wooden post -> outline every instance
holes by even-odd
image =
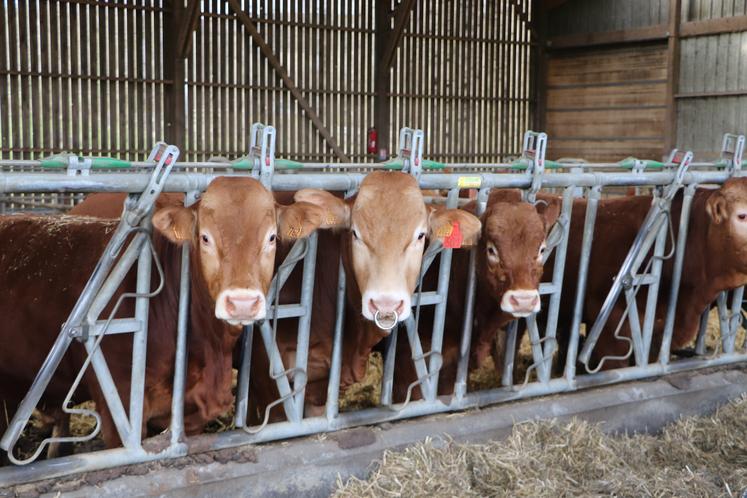
[[[391,156],[390,115],[390,71],[385,59],[392,33],[390,2],[385,0],[379,0],[376,5],[375,36],[374,99],[374,126],[377,131],[377,161],[386,161]]]
[[[531,69],[532,73],[530,77],[533,85],[533,90],[534,104],[531,112],[532,116],[532,126],[537,131],[546,131],[547,73],[548,64],[547,49],[547,44],[548,8],[544,6],[542,0],[532,0],[532,42],[535,47],[534,51],[535,59],[531,65]]]
[[[668,154],[670,150],[675,147],[677,139],[677,103],[676,96],[678,88],[680,57],[680,40],[681,8],[682,4],[681,0],[670,0],[669,9],[668,40],[667,63],[667,83],[666,90],[667,112],[665,126],[665,138],[664,142],[665,146],[664,155]]]
[[[185,117],[184,96],[185,74],[185,60],[179,53],[178,43],[179,33],[183,29],[182,22],[184,15],[184,9],[181,1],[175,0],[171,2],[171,15],[165,16],[164,71],[165,79],[172,82],[164,88],[165,135],[164,139],[167,143],[175,145],[183,150],[185,146],[184,140],[185,136]]]

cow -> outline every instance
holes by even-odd
[[[252,178],[220,177],[212,182],[195,205],[183,208],[167,197],[153,216],[153,246],[164,271],[164,290],[151,299],[147,345],[145,392],[143,403],[143,435],[150,428],[159,431],[169,427],[174,367],[181,245],[189,241],[191,258],[188,352],[184,422],[186,434],[200,433],[206,423],[231,407],[231,353],[244,325],[263,319],[278,241],[306,237],[321,225],[323,211],[313,204],[299,202],[286,206],[276,204],[271,193]],[[13,354],[4,355],[0,370],[3,380],[0,391],[6,412],[12,414],[24,395],[95,266],[116,225],[116,221],[80,216],[42,217],[25,215],[0,217],[0,234],[5,242],[0,249],[0,281],[6,294],[0,305],[5,324],[0,330],[0,342],[13,346]],[[109,335],[100,344],[125,407],[129,403],[132,337],[126,334]],[[59,406],[86,356],[82,345],[73,343],[43,396],[45,406]],[[89,371],[76,395],[83,399],[93,399],[102,416],[102,434],[108,448],[120,445],[119,437],[97,381]],[[133,316],[134,304],[127,299],[116,316]],[[132,270],[118,292],[134,289],[135,274]],[[4,431],[7,423],[4,417],[0,419],[0,430]]]
[[[505,340],[502,329],[511,321],[538,312],[541,305],[539,286],[542,277],[544,252],[547,248],[546,237],[559,215],[561,203],[557,200],[533,204],[523,201],[519,190],[493,189],[488,198],[485,211],[481,218],[482,230],[476,253],[476,292],[471,347],[473,363],[480,368],[489,354],[493,356],[495,368],[498,372],[502,370]],[[452,256],[450,282],[442,348],[442,365],[439,377],[438,394],[452,393],[457,370],[463,322],[469,252],[465,250],[456,250]],[[409,385],[417,379],[408,341],[403,340],[397,352],[393,394],[393,401],[401,402],[406,399]],[[432,327],[432,311],[424,308],[420,319],[419,334],[424,351],[430,350]],[[423,397],[418,386],[412,390],[411,400]],[[473,200],[463,208],[472,213],[476,213],[476,204]],[[430,274],[431,286],[435,287],[435,270]]]
[[[450,236],[457,225],[465,246],[474,245],[480,233],[480,220],[466,211],[426,205],[416,179],[407,173],[372,172],[364,178],[356,195],[346,200],[332,193],[315,189],[303,189],[295,193],[294,201],[315,204],[324,210],[322,228],[331,228],[334,232],[322,231],[319,235],[305,400],[306,416],[321,414],[325,406],[334,328],[338,266],[341,257],[346,275],[346,297],[340,389],[343,394],[349,386],[363,378],[368,358],[374,347],[389,334],[389,330],[380,328],[375,322],[390,327],[408,318],[411,313],[411,296],[416,286],[426,241]],[[253,348],[251,382],[255,405],[253,415],[262,421],[265,407],[278,396],[274,383],[269,377],[267,356],[257,341]],[[277,340],[286,369],[295,363],[296,333],[295,320],[279,320]],[[298,287],[290,291],[298,280],[291,277],[281,295],[285,292],[289,302],[299,299]],[[282,416],[279,409],[274,411],[269,420],[279,420]]]
[[[716,189],[698,188],[693,198],[673,334],[671,347],[673,351],[686,347],[697,335],[700,315],[708,308],[721,291],[737,288],[747,283],[747,178],[732,178]],[[596,318],[616,276],[651,205],[652,196],[639,196],[603,199],[599,203],[590,260],[582,320],[590,327]],[[569,338],[582,242],[586,202],[579,200],[574,203],[558,327],[562,361]],[[620,297],[594,349],[589,366],[595,368],[605,356],[624,356],[631,346],[628,340],[615,338],[615,329],[625,310],[625,299]],[[663,263],[659,301],[656,309],[651,356],[657,356],[662,337],[667,304],[666,297],[671,288],[673,257]],[[674,234],[677,235],[683,197],[680,192],[673,200],[671,210]],[[602,363],[602,369],[629,366],[632,359],[609,359]],[[644,309],[646,292],[642,290],[638,295],[638,309]],[[618,334],[624,337],[631,337],[627,322]]]

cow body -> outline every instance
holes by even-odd
[[[747,215],[747,179],[731,179],[718,189],[698,188],[693,198],[672,341],[673,351],[687,346],[697,335],[700,314],[708,308],[721,291],[732,289],[747,284]],[[652,196],[635,196],[603,200],[599,203],[590,260],[582,320],[589,328],[596,319],[613,282],[651,205]],[[561,345],[561,360],[569,337],[582,242],[586,202],[579,199],[574,203],[557,335]],[[590,366],[594,368],[604,356],[623,356],[630,349],[629,341],[614,338],[615,329],[625,310],[625,300],[621,295],[594,349]],[[657,354],[663,331],[667,300],[671,287],[674,257],[664,261],[651,350],[652,358]],[[682,201],[681,192],[672,201],[671,216],[675,238],[678,232]],[[603,368],[626,366],[630,360],[612,360],[604,362]],[[641,290],[638,295],[639,310],[644,310],[646,291]],[[620,336],[631,337],[627,322],[621,330]]]
[[[218,178],[208,188],[199,202],[190,208],[180,207],[167,198],[154,215],[154,249],[164,268],[164,288],[150,303],[143,424],[160,431],[169,425],[174,367],[181,244],[190,242],[191,265],[187,375],[185,397],[185,428],[188,434],[199,432],[206,423],[231,407],[231,352],[243,325],[264,317],[266,293],[272,276],[277,238],[291,231],[295,237],[306,237],[321,221],[321,209],[309,204],[297,203],[290,206],[276,206],[271,194],[254,180],[243,178]],[[2,343],[14,345],[22,353],[0,366],[4,382],[0,392],[8,413],[12,414],[35,375],[94,268],[116,225],[114,221],[75,216],[51,217],[9,216],[0,218],[0,233],[9,243],[0,248],[0,281],[7,295],[0,303],[7,324],[0,330]],[[132,336],[126,333],[107,336],[101,345],[124,406],[128,406],[132,344]],[[82,346],[74,342],[46,391],[42,404],[58,407],[85,357]],[[104,441],[111,448],[120,441],[94,375],[88,372],[77,398],[94,400],[102,415]],[[135,289],[135,273],[133,269],[117,293]],[[135,304],[126,299],[116,316],[132,316]],[[152,287],[159,285],[154,274]]]

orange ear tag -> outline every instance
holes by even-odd
[[[462,247],[463,239],[458,222],[452,222],[452,228],[451,233],[443,239],[443,247],[449,249],[457,249]]]

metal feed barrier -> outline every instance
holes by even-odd
[[[532,363],[523,379],[512,378],[518,319],[508,327],[502,387],[472,392],[467,390],[476,282],[476,249],[471,250],[457,375],[453,396],[437,396],[452,249],[433,242],[426,250],[420,277],[440,254],[438,283],[435,292],[417,289],[412,301],[417,310],[404,324],[418,381],[409,386],[406,402],[394,405],[392,395],[397,327],[393,329],[384,360],[381,401],[377,407],[347,412],[339,412],[339,389],[342,355],[345,273],[340,271],[326,411],[322,416],[304,417],[304,399],[317,240],[315,236],[296,242],[273,279],[268,297],[267,319],[256,324],[269,359],[270,374],[281,396],[270,406],[282,405],[288,421],[268,423],[269,406],[260,425],[247,427],[251,349],[255,326],[245,327],[241,342],[243,351],[238,380],[234,430],[212,436],[209,449],[219,449],[475,407],[506,401],[747,360],[746,344],[736,345],[743,289],[734,290],[730,307],[726,293],[718,298],[722,342],[721,350],[709,355],[705,347],[705,326],[701,326],[696,345],[696,357],[670,362],[670,347],[691,202],[697,185],[722,183],[732,176],[742,176],[744,136],[726,135],[720,160],[712,162],[693,162],[691,153],[674,153],[664,162],[628,159],[619,163],[556,162],[545,159],[546,134],[526,132],[522,157],[509,164],[443,164],[423,159],[424,137],[421,130],[402,129],[398,157],[386,163],[345,165],[362,172],[345,172],[341,164],[305,164],[274,159],[274,127],[254,124],[249,155],[230,162],[177,163],[177,148],[158,143],[147,161],[135,163],[64,155],[40,161],[0,161],[0,165],[22,169],[0,173],[0,195],[65,192],[129,192],[120,224],[27,395],[16,412],[0,444],[15,466],[0,467],[0,486],[109,467],[187,455],[183,424],[189,281],[189,248],[182,249],[177,348],[169,445],[151,452],[141,442],[142,400],[149,298],[161,289],[151,289],[151,263],[163,274],[149,244],[153,204],[159,192],[184,192],[187,205],[193,203],[215,177],[222,175],[251,175],[273,190],[287,191],[314,187],[354,195],[367,170],[374,168],[401,170],[417,177],[422,189],[447,190],[446,206],[457,207],[460,189],[477,189],[478,214],[484,212],[491,188],[522,188],[526,202],[535,202],[540,189],[561,190],[562,202],[559,220],[550,232],[545,259],[556,254],[551,281],[541,283],[540,293],[548,298],[545,328],[542,332],[534,314],[524,320],[531,346]],[[42,461],[34,461],[47,445],[95,438],[100,420],[96,412],[63,406],[66,411],[96,418],[96,429],[85,437],[45,440],[31,457],[21,462],[12,451],[60,360],[73,340],[83,341],[89,356],[71,394],[89,363],[101,385],[124,447]],[[593,372],[577,375],[576,368],[586,281],[599,199],[607,187],[653,187],[655,200],[595,323],[591,324],[578,359]],[[552,376],[552,362],[558,351],[556,336],[573,200],[580,195],[588,199],[568,352],[562,376]],[[634,356],[635,366],[600,372],[588,365],[589,357],[614,304],[623,296],[632,333],[627,357]],[[98,345],[106,333],[132,333],[134,344],[130,410],[125,411]],[[673,285],[666,299],[668,310],[659,360],[648,362],[663,259],[674,257]],[[274,337],[278,319],[298,318],[296,365],[284,365]],[[300,303],[277,305],[277,295],[297,263],[304,262]],[[123,278],[137,261],[137,292],[120,297],[109,317],[99,319]],[[421,306],[435,306],[430,351],[423,351],[417,325]],[[678,190],[685,190],[677,240],[672,237],[671,201]],[[136,298],[136,317],[112,319],[123,298]],[[645,309],[638,310],[635,295],[643,285],[649,288]],[[424,399],[410,402],[410,392],[419,384]],[[24,167],[43,168],[41,172],[23,171]],[[122,245],[130,234],[134,234],[126,248]],[[501,173],[479,171],[488,168]]]

